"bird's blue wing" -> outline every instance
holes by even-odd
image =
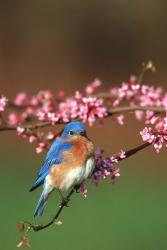
[[[40,170],[38,176],[31,189],[29,190],[32,191],[34,190],[42,184],[44,183],[45,178],[48,174],[50,170],[50,168],[54,165],[60,164],[62,162],[63,154],[66,151],[70,150],[72,146],[72,144],[68,142],[64,142],[60,139],[57,139],[52,145],[47,154],[45,161]]]

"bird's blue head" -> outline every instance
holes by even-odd
[[[72,138],[71,139],[76,137],[78,135],[82,136],[86,136],[86,133],[85,126],[83,125],[84,124],[78,121],[73,121],[69,123],[64,127],[64,128],[61,135],[64,138],[68,139]]]

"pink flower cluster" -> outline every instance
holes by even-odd
[[[26,122],[32,121],[34,119],[41,120],[45,120],[46,116],[47,113],[53,111],[56,107],[56,103],[54,95],[49,91],[39,91],[36,96],[34,96],[30,97],[26,92],[22,92],[18,93],[13,102],[14,108],[15,106],[15,111],[10,113],[9,112],[8,120],[9,124],[13,125],[20,124]]]
[[[163,106],[167,108],[167,94],[162,91],[164,90],[160,87],[154,88],[156,87],[145,85],[139,85],[138,80],[135,76],[131,76],[129,80],[129,82],[123,82],[120,87],[115,87],[110,89],[109,92],[115,96],[113,103],[114,108],[115,107],[120,106],[120,105],[123,101],[127,101],[129,105],[139,105],[142,107],[161,107]]]
[[[17,128],[17,134],[23,138],[27,138],[30,143],[37,142],[36,152],[39,153],[43,152],[56,137],[55,133],[51,131],[47,134],[42,129],[43,126],[35,126],[34,130],[32,125],[43,125],[52,126],[58,123],[66,123],[74,119],[86,122],[91,126],[95,124],[101,124],[104,118],[116,114],[116,119],[119,124],[123,125],[125,116],[126,108],[128,108],[130,112],[134,113],[137,120],[144,122],[147,127],[140,133],[143,140],[153,144],[157,152],[159,152],[160,148],[166,144],[167,97],[167,93],[164,92],[162,88],[139,84],[138,80],[135,76],[131,76],[128,82],[123,82],[120,86],[110,88],[108,92],[104,96],[96,93],[101,85],[100,81],[96,79],[86,87],[84,92],[76,91],[74,95],[66,98],[65,92],[61,90],[58,94],[54,94],[50,91],[39,91],[35,96],[30,96],[25,92],[21,92],[17,94],[13,101],[8,102],[7,98],[2,96],[0,98],[0,107],[1,123],[5,121],[4,125],[12,126]],[[6,109],[7,119],[2,116],[2,111]],[[107,175],[107,170],[102,174]],[[114,113],[114,110],[121,110]]]
[[[77,91],[76,91],[74,96],[69,97],[65,98],[64,92],[59,93],[55,96],[49,91],[40,91],[36,96],[30,97],[26,92],[22,92],[18,93],[14,100],[14,104],[15,108],[20,107],[16,112],[16,110],[9,113],[8,118],[8,124],[13,125],[19,124],[33,120],[44,121],[48,122],[52,125],[63,122],[68,122],[73,119],[78,119],[84,122],[88,121],[89,125],[92,126],[96,119],[101,119],[108,115],[102,99],[94,97],[88,96],[94,93],[101,84],[100,80],[96,80],[86,87],[85,91],[85,95]]]
[[[143,141],[147,142],[154,145],[153,146],[158,154],[161,148],[162,148],[163,144],[167,147],[167,116],[160,121],[160,122],[156,124],[156,132],[150,127],[145,127],[140,133],[140,134],[142,137]]]
[[[78,91],[77,90],[74,97],[69,98],[64,102],[62,102],[59,106],[59,116],[62,115],[61,119],[65,122],[67,122],[72,119],[79,119],[83,122],[85,123],[87,121],[91,127],[97,118],[101,119],[107,116],[107,111],[102,99],[94,97],[85,97]]]
[[[59,132],[57,135],[54,131],[50,131],[46,133],[45,133],[39,130],[39,131],[34,132],[33,130],[29,129],[19,126],[17,126],[17,135],[22,137],[23,138],[27,138],[30,144],[36,142],[37,144],[36,149],[36,153],[39,154],[43,152],[43,151],[48,149],[50,145],[53,141],[54,140],[59,136]]]
[[[92,95],[101,85],[102,84],[100,80],[99,79],[95,79],[94,81],[85,88],[85,91],[87,95]]]
[[[95,153],[95,169],[91,177],[93,182],[97,185],[100,180],[101,179],[105,179],[109,176],[111,176],[112,183],[115,183],[116,178],[120,176],[120,172],[119,168],[115,167],[114,166],[115,163],[118,163],[118,158],[126,158],[125,153],[124,151],[120,151],[117,155],[118,156],[106,157],[108,158],[103,157],[104,150],[97,148],[96,152]]]
[[[163,144],[167,145],[166,144],[166,135],[167,131],[166,130],[167,108],[167,93],[164,93],[163,89],[159,87],[156,88],[152,86],[142,85],[139,84],[136,77],[132,76],[129,80],[129,82],[123,83],[120,87],[112,88],[110,89],[110,93],[115,97],[112,103],[112,107],[120,107],[126,104],[130,107],[139,107],[139,111],[137,108],[134,112],[137,120],[141,121],[143,120],[146,125],[150,125],[151,127],[146,128],[142,131],[140,133],[142,137],[143,141],[146,141],[153,144],[158,153]],[[124,116],[122,113],[117,119],[119,124],[123,124]],[[162,109],[164,112],[161,112]],[[166,114],[165,111],[166,109]]]
[[[116,180],[120,175],[120,170],[119,168],[114,166],[114,164],[118,163],[119,160],[122,159],[126,158],[125,152],[122,150],[115,156],[109,157],[105,157],[103,156],[104,152],[104,150],[100,148],[97,148],[95,154],[95,168],[90,178],[91,178],[92,182],[97,186],[100,180],[103,180],[110,176],[111,180],[111,181],[114,185]],[[87,197],[88,193],[87,188],[85,183],[83,183],[80,188],[80,191],[85,198]]]

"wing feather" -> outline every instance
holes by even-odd
[[[44,164],[41,167],[38,176],[30,190],[31,191],[35,190],[38,187],[42,184],[44,183],[44,181],[50,170],[53,165],[56,165],[60,164],[63,160],[63,153],[66,151],[70,150],[72,146],[72,144],[68,142],[64,142],[59,138],[53,143],[50,149],[47,154]]]

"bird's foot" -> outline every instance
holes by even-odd
[[[79,188],[80,190],[80,185],[76,185],[74,188],[74,190],[76,193],[80,193]]]
[[[66,197],[62,197],[62,202],[61,200],[60,208],[62,206],[69,207],[68,203],[69,201],[70,200]]]

